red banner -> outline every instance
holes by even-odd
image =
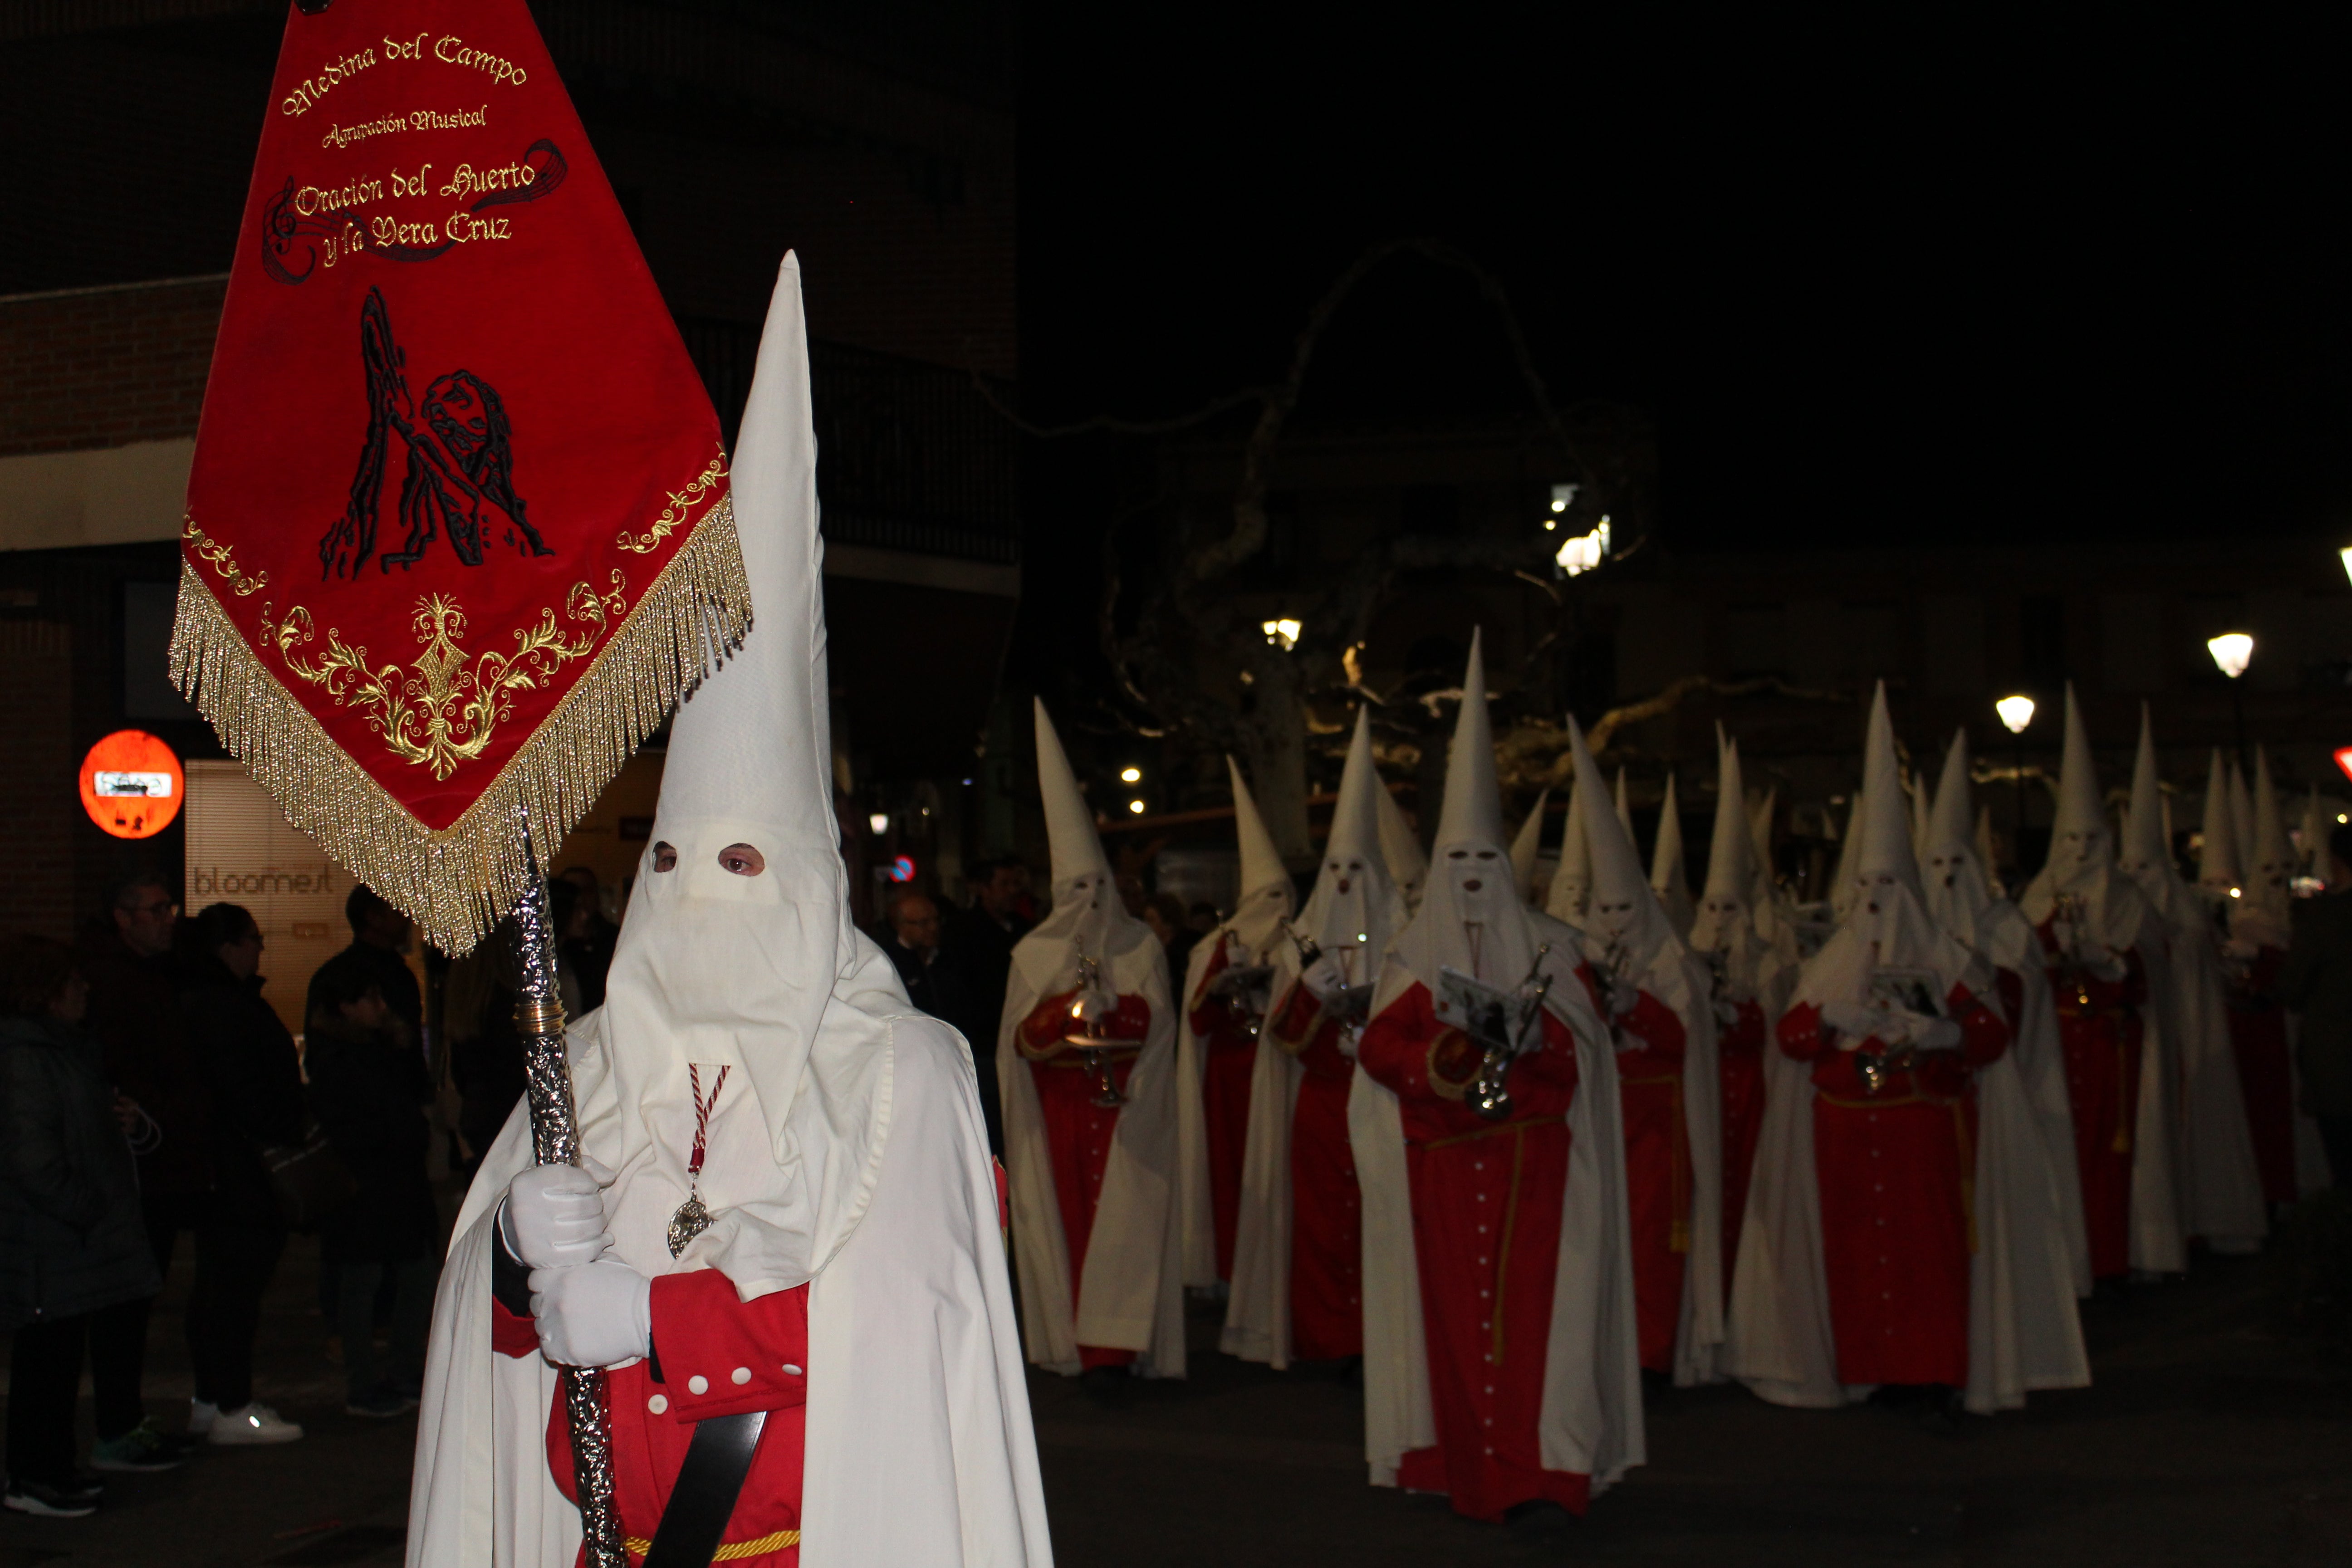
[[[300,825],[446,947],[462,951],[510,902],[527,872],[514,847],[519,811],[548,852],[694,678],[740,637],[750,619],[716,417],[522,0],[340,0],[316,16],[290,12],[237,245],[191,476],[174,674],[234,750]]]

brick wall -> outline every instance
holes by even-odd
[[[69,938],[76,907],[74,818],[81,814],[70,788],[79,761],[72,744],[72,637],[69,626],[51,621],[0,620],[0,735],[7,739],[0,753],[0,857],[9,886],[0,927]]]
[[[194,435],[226,289],[224,278],[205,278],[0,298],[0,362],[10,373],[0,380],[0,456],[84,449]]]

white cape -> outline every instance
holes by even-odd
[[[1206,1054],[1191,1026],[1191,1012],[1211,961],[1228,945],[1230,931],[1222,926],[1195,943],[1189,955],[1175,1018],[1180,1222],[1182,1265],[1181,1284],[1193,1288],[1213,1288],[1217,1282],[1214,1224],[1208,1152],[1204,1096]]]
[[[808,1568],[1050,1568],[1051,1551],[997,1214],[994,1181],[969,1050],[951,1029],[912,1010],[886,1019],[875,1180],[860,1217],[811,1283],[802,1560]],[[406,1561],[410,1568],[572,1568],[581,1540],[579,1515],[550,1477],[544,1440],[557,1374],[542,1358],[501,1356],[491,1349],[491,1233],[498,1199],[531,1158],[527,1109],[520,1104],[484,1163],[460,1211],[436,1300],[415,1467]],[[607,1072],[600,1012],[572,1026],[569,1045],[583,1142],[590,1154],[616,1163],[631,1125]]]
[[[1089,1238],[1075,1311],[1069,1258],[1039,1096],[1014,1033],[1039,1002],[1078,984],[1076,948],[1053,954],[1034,935],[1016,949],[998,1042],[998,1060],[1017,1274],[1028,1359],[1067,1375],[1080,1370],[1080,1344],[1137,1352],[1146,1375],[1183,1376],[1186,1371],[1182,1295],[1186,1206],[1181,1192],[1185,1135],[1201,1128],[1196,1078],[1189,1098],[1176,1051],[1177,1026],[1164,951],[1138,922],[1139,940],[1109,957],[1105,979],[1119,994],[1140,994],[1151,1011],[1147,1037],[1129,1076]]]
[[[1538,1430],[1543,1468],[1589,1476],[1595,1496],[1647,1458],[1630,1252],[1621,1105],[1613,1054],[1577,979],[1562,962],[1546,1005],[1571,1026],[1580,1076],[1569,1119],[1571,1147]],[[1362,1200],[1366,1441],[1370,1480],[1393,1487],[1403,1455],[1436,1443],[1400,1101],[1359,1068],[1349,1100],[1350,1131]],[[1391,957],[1372,1002],[1373,1016],[1415,982],[1410,971]],[[1569,929],[1547,916],[1532,915],[1538,936],[1564,958],[1579,950]]]
[[[1292,1127],[1304,1071],[1296,1058],[1262,1036],[1253,1071],[1230,1292],[1220,1346],[1225,1353],[1285,1370],[1290,1363],[1292,1345],[1290,1287],[1294,1208],[1291,1172]],[[1284,948],[1275,952],[1272,995],[1279,1001],[1300,972],[1295,949]]]
[[[2168,1034],[2177,1043],[2179,1087],[2179,1212],[2182,1228],[2221,1254],[2257,1252],[2269,1223],[2231,1030],[2225,979],[2219,952],[2202,919],[2165,921],[2168,942],[2165,982],[2159,993],[2155,975],[2150,975],[2151,1001],[2166,1012]]]
[[[2087,1385],[2090,1373],[2074,1304],[2074,1264],[2066,1241],[2047,1148],[2017,1059],[2009,1052],[1978,1073],[1979,1111],[1975,1197],[1978,1245],[1970,1270],[1969,1381],[1962,1394],[1967,1408],[1979,1414],[2020,1406],[2030,1390]],[[1767,1100],[1735,1271],[1724,1368],[1768,1402],[1790,1406],[1831,1408],[1869,1392],[1838,1383],[1822,1245],[1810,1068],[1767,1041]]]

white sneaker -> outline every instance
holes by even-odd
[[[215,1404],[193,1398],[186,1430],[191,1436],[205,1436],[210,1434],[220,1414],[219,1407]]]
[[[208,1432],[209,1442],[215,1445],[275,1445],[299,1440],[304,1434],[301,1426],[282,1419],[273,1409],[256,1401],[239,1408],[217,1412]]]

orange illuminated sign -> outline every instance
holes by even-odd
[[[86,755],[79,772],[79,793],[85,811],[100,829],[116,837],[139,840],[159,833],[177,817],[185,795],[185,780],[182,763],[166,742],[142,731],[128,730],[113,732],[97,742]]]

